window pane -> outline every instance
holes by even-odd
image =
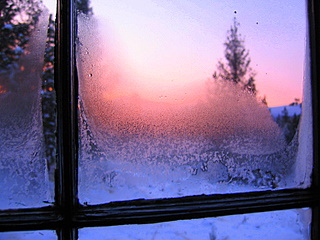
[[[221,240],[225,239],[232,240],[257,240],[280,240],[305,240],[310,239],[310,232],[311,213],[310,209],[299,209],[295,210],[291,210],[249,214],[228,216],[223,217],[187,220],[163,223],[142,225],[127,225],[111,227],[79,229],[79,240],[100,239],[108,240],[133,239],[144,239],[165,240],[169,239],[182,240],[186,239],[209,240]]]
[[[80,117],[81,141],[79,178],[80,182],[79,196],[81,202],[98,203],[115,200],[142,198],[175,197],[198,194],[208,194],[309,186],[310,180],[312,153],[311,104],[309,70],[309,59],[305,60],[306,52],[306,7],[304,1],[260,1],[258,6],[255,1],[145,1],[141,4],[134,1],[97,1],[92,1],[93,13],[79,15],[78,59],[80,83]]]
[[[9,1],[2,4],[0,10],[3,17],[0,21],[1,34],[0,53],[0,146],[0,209],[11,208],[18,208],[42,206],[53,201],[53,177],[55,149],[55,95],[53,85],[53,64],[54,24],[49,16],[49,12],[40,1]]]
[[[51,231],[46,230],[42,231],[33,231],[13,232],[4,232],[0,233],[0,240],[9,240],[7,239],[16,240],[56,240],[57,238],[55,232],[56,231]]]

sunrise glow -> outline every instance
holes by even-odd
[[[170,95],[177,95],[180,100],[184,94],[192,96],[193,87],[199,88],[211,77],[219,60],[224,58],[223,45],[234,16],[236,16],[241,25],[239,30],[245,40],[245,46],[250,52],[252,69],[257,73],[256,80],[257,88],[261,97],[266,96],[269,106],[277,106],[291,103],[294,98],[302,98],[302,86],[306,30],[305,7],[303,1],[291,1],[288,5],[285,1],[273,2],[265,1],[258,4],[254,1],[222,3],[207,1],[144,1],[140,2],[132,1],[124,1],[118,2],[93,0],[92,5],[99,24],[99,30],[109,49],[113,42],[117,57],[127,79],[126,87],[130,82],[136,93],[149,98],[159,99],[164,96],[174,99],[178,99]],[[284,7],[287,11],[281,11]]]
[[[262,1],[257,4],[255,0],[239,1],[180,0],[174,1],[156,1],[152,0],[138,1],[107,1],[91,0],[95,19],[97,19],[99,33],[104,40],[105,53],[110,56],[110,47],[114,51],[113,58],[118,58],[117,68],[121,68],[127,79],[126,87],[131,89],[130,91],[155,99],[165,99],[160,96],[166,96],[186,91],[187,86],[193,86],[186,92],[192,92],[192,88],[196,85],[200,85],[213,75],[218,61],[224,58],[223,45],[233,17],[236,16],[241,25],[239,31],[245,39],[245,46],[250,52],[252,69],[257,73],[256,82],[259,97],[266,96],[269,106],[277,106],[289,104],[296,98],[302,99],[302,87],[306,41],[306,14],[304,1]],[[55,0],[45,0],[44,2],[51,12],[55,13]],[[180,93],[180,100],[184,93]],[[111,59],[105,58],[105,62]],[[129,80],[131,86],[127,85]],[[193,95],[188,93],[184,95]]]

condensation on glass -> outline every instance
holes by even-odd
[[[91,228],[79,229],[79,240],[102,239],[118,240],[125,239],[150,239],[165,240],[169,239],[182,240],[186,239],[209,240],[254,240],[258,239],[263,240],[299,240],[310,240],[311,209],[294,209],[288,210],[249,214],[226,216],[222,217],[186,220],[162,223],[141,225],[127,225],[111,227]]]
[[[49,230],[44,230],[42,231],[30,231],[12,232],[4,232],[0,233],[0,240],[6,240],[10,239],[15,240],[56,240],[57,238],[55,231]]]
[[[6,8],[1,10],[1,13],[8,12],[10,7],[15,10],[18,4],[20,12],[15,12],[14,18],[0,26],[2,34],[6,34],[12,38],[3,38],[2,44],[6,46],[1,53],[2,63],[0,71],[0,184],[1,188],[0,201],[0,209],[33,207],[44,206],[49,202],[53,202],[53,170],[55,166],[55,96],[53,83],[54,39],[54,23],[47,8],[38,1],[32,1],[26,5],[24,1],[8,1]],[[45,239],[44,235],[42,238],[29,237],[20,239]],[[29,19],[39,19],[33,22]],[[39,236],[43,235],[39,231]]]
[[[306,17],[305,3],[301,1],[258,2],[262,5],[246,3],[200,1],[147,1],[143,4],[124,1],[117,3],[106,1],[95,1],[92,6],[93,14],[88,15],[80,14],[78,18],[78,32],[77,59],[79,75],[80,151],[79,178],[79,196],[81,202],[94,203],[141,198],[177,197],[189,195],[252,191],[256,190],[305,187],[309,187],[312,165],[312,147],[310,69],[306,39]],[[219,79],[222,75],[228,76],[219,63],[224,63],[225,68],[233,69],[226,59],[231,57],[225,49],[236,26],[239,45],[243,44],[250,57],[248,72],[257,85],[242,85]],[[259,90],[253,94],[253,87]]]

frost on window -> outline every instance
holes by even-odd
[[[0,11],[1,15],[0,26],[1,32],[0,55],[0,162],[0,184],[1,188],[0,209],[13,208],[37,207],[53,201],[53,176],[55,149],[54,141],[55,127],[54,112],[53,65],[54,24],[47,8],[42,5],[41,1],[9,1],[1,5]]]
[[[304,1],[282,1],[276,2],[262,1],[259,6],[250,2],[174,1],[146,1],[142,4],[130,1],[117,2],[93,1],[91,14],[79,14],[78,25],[77,59],[80,83],[79,111],[80,115],[80,146],[79,191],[80,201],[91,203],[140,198],[176,197],[188,195],[251,191],[309,186],[312,160],[311,96],[310,85],[308,50],[306,46],[306,14]]]
[[[291,239],[307,240],[311,239],[310,237],[311,209],[294,209],[288,210],[248,214],[209,218],[177,221],[162,223],[142,225],[128,225],[111,227],[89,228],[79,229],[79,240],[88,240],[92,239],[101,240],[108,236],[108,239],[118,240],[125,239],[131,240],[136,239],[150,239],[165,240],[169,239],[182,240],[186,239],[209,240],[254,240],[258,239],[263,240],[293,240]]]

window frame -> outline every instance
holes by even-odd
[[[273,190],[243,193],[204,195],[177,198],[157,199],[147,200],[143,199],[114,202],[96,205],[81,205],[78,200],[77,181],[78,155],[78,85],[75,52],[76,15],[73,0],[58,0],[57,10],[56,47],[55,78],[55,85],[57,96],[57,167],[55,175],[55,204],[51,206],[25,209],[12,209],[0,211],[0,231],[43,230],[47,229],[56,230],[59,240],[71,239],[78,239],[78,228],[98,226],[111,226],[129,224],[142,224],[220,216],[308,207],[312,208],[312,222],[311,235],[312,239],[320,239],[319,232],[320,227],[319,222],[320,199],[319,188],[320,183],[319,172],[319,129],[318,125],[319,119],[319,97],[318,92],[319,74],[317,67],[320,61],[320,27],[315,23],[320,22],[320,3],[316,0],[307,0],[310,43],[311,72],[313,119],[313,152],[314,164],[311,187],[306,189],[295,189]]]

